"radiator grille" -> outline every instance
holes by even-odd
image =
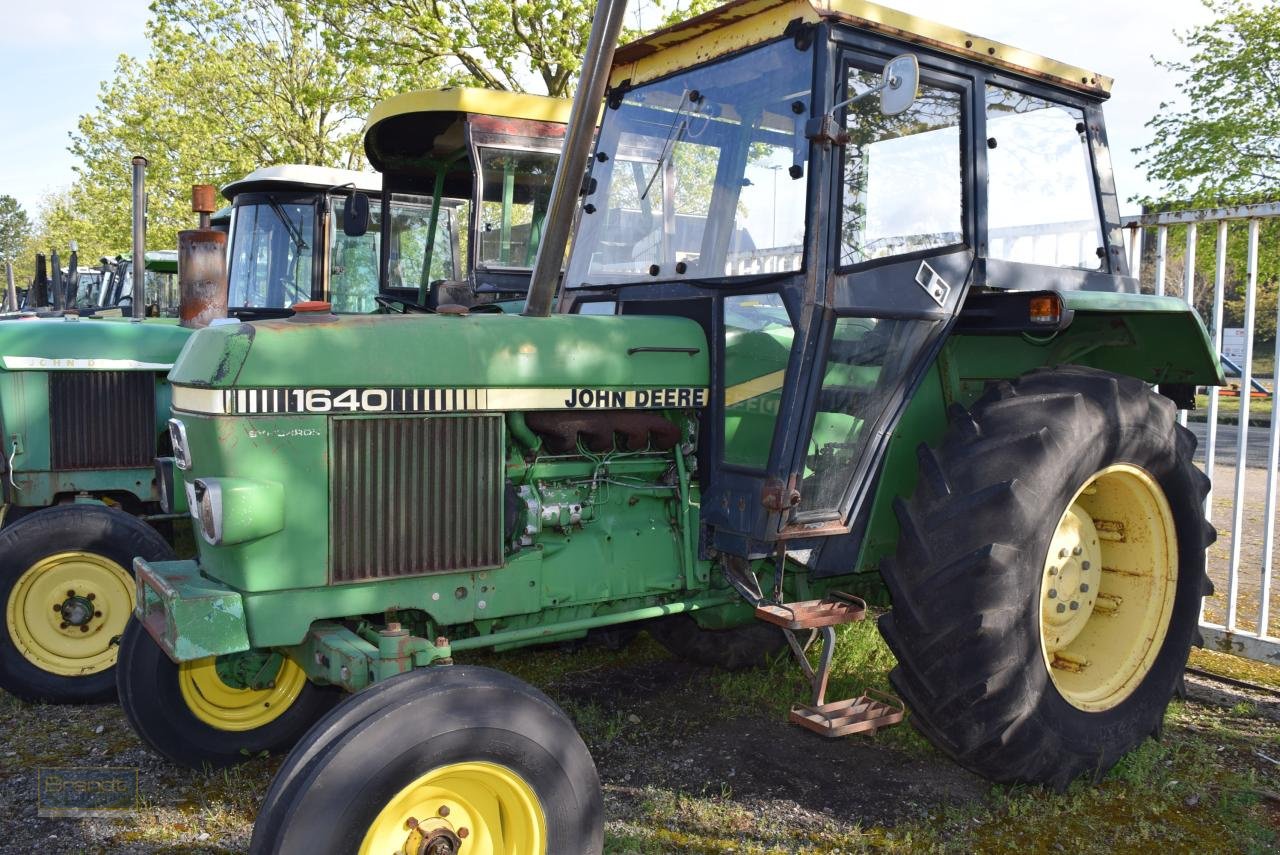
[[[496,567],[503,561],[502,526],[502,417],[498,415],[331,419],[330,508],[330,581],[334,583]]]
[[[155,375],[151,372],[93,371],[52,371],[49,376],[51,464],[54,470],[70,470],[151,467],[156,455]]]

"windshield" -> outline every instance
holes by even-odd
[[[303,202],[265,201],[235,206],[229,266],[229,307],[286,308],[297,302],[312,299],[312,250],[310,246],[314,236],[315,204],[310,200]]]
[[[812,54],[787,40],[628,91],[617,108],[605,110],[596,157],[569,268],[571,286],[607,284],[642,277],[721,277],[794,270],[801,266],[805,219],[806,161],[809,145],[802,128],[809,111]]]
[[[478,151],[482,185],[481,205],[479,215],[479,240],[477,262],[478,266],[532,268],[543,229],[552,184],[559,159],[559,153],[507,149],[481,146]]]

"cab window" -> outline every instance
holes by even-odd
[[[1085,120],[1082,110],[990,84],[986,89],[989,258],[1051,266],[1102,270],[1104,247]]]
[[[848,106],[844,122],[850,139],[844,149],[840,262],[842,266],[964,243],[963,182],[961,148],[962,92],[922,82],[916,102],[904,113],[890,117],[882,114],[879,101],[874,95]],[[847,99],[862,94],[881,81],[881,72],[851,66],[847,75]]]

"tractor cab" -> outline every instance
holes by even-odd
[[[778,540],[813,549],[809,559],[820,563],[831,536],[848,535],[857,526],[892,431],[951,330],[985,317],[1038,336],[1057,333],[1069,316],[1058,291],[1133,293],[1138,287],[1126,269],[1101,107],[1112,81],[1102,76],[863,2],[736,2],[618,49],[561,299],[564,310],[691,316],[705,329],[715,366],[700,455],[705,462],[703,520],[716,547],[746,557],[772,553]],[[831,566],[847,566],[850,555],[842,550]]]
[[[117,313],[128,314],[132,305],[134,279],[131,259],[118,255],[113,262],[103,258],[102,269],[96,288],[93,292],[83,290],[76,295],[75,304],[80,310],[104,317]],[[176,317],[178,313],[177,265],[178,257],[177,250],[150,250],[144,254],[144,297],[147,317]]]
[[[523,298],[544,227],[549,197],[568,118],[569,101],[548,97],[461,87],[405,93],[378,104],[366,124],[365,147],[370,162],[382,175],[386,192],[382,200],[382,259],[388,290],[422,306],[433,308],[440,302],[490,302]],[[465,279],[459,274],[454,257],[459,250],[465,254]],[[448,207],[447,199],[467,200],[456,207]]]
[[[376,311],[379,290],[378,239],[376,231],[350,236],[343,229],[344,209],[354,194],[381,200],[382,182],[378,174],[303,165],[282,165],[257,170],[223,187],[223,194],[230,202],[228,270],[228,303],[232,315],[245,319],[289,316],[295,303],[320,300],[329,302],[336,313],[362,313]]]

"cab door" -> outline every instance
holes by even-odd
[[[757,504],[749,524],[734,531],[721,514],[711,524],[713,543],[723,551],[751,557],[767,553],[778,542],[848,533],[897,421],[938,350],[974,273],[976,220],[971,199],[976,180],[968,141],[974,138],[973,80],[942,60],[932,65],[922,56],[919,95],[910,109],[896,116],[884,116],[874,95],[838,113],[849,139],[830,146],[829,203],[809,208],[819,230],[825,273],[809,305],[784,297],[774,306],[748,307],[776,322],[785,303],[797,329],[785,371],[753,387],[734,382],[735,374],[762,375],[734,364],[753,353],[725,345],[716,390],[727,425],[735,407],[751,406],[754,393],[760,413],[779,406],[767,467],[755,481]],[[876,85],[891,48],[882,53],[848,50],[837,52],[840,86],[833,103],[855,96]],[[726,327],[744,308],[741,301],[724,312]],[[722,485],[742,480],[737,475],[717,472]]]

